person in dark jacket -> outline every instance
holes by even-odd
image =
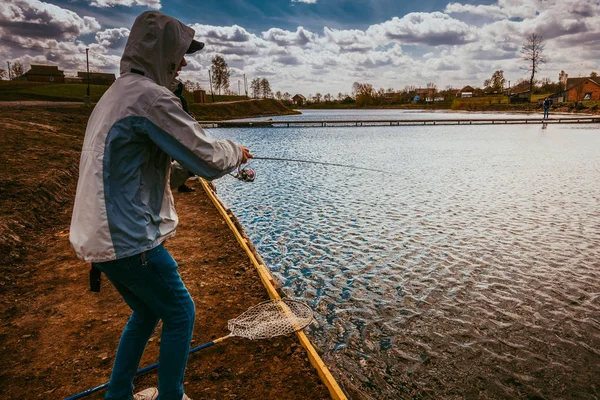
[[[547,97],[547,98],[544,99],[543,104],[544,114],[544,118],[548,118],[549,114],[549,109],[552,104],[553,103],[551,99]]]
[[[191,116],[195,118],[193,114],[190,111],[186,100],[183,95],[184,85],[181,81],[177,81],[177,87],[173,93],[178,97],[181,102],[183,110]],[[196,191],[195,189],[187,185],[185,182],[177,187],[178,192],[187,193]],[[184,174],[187,171],[188,178],[196,176],[192,172],[186,170],[181,172]],[[181,168],[177,162],[177,165],[174,165],[173,168]],[[184,179],[187,180],[187,178]],[[170,186],[173,187],[173,185]]]

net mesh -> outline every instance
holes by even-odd
[[[306,304],[290,299],[283,299],[279,300],[271,300],[255,305],[236,318],[228,321],[228,328],[231,332],[230,336],[236,336],[251,339],[264,339],[296,332],[308,326],[313,321],[313,313],[311,308]]]

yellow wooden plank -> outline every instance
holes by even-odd
[[[246,252],[250,260],[255,267],[263,284],[267,291],[271,299],[281,299],[276,289],[275,280],[266,266],[258,261],[250,247],[252,244],[250,240],[245,238],[239,231],[223,206],[221,202],[216,196],[204,179],[199,179],[203,188],[233,233],[239,243]],[[302,346],[304,347],[311,363],[316,370],[320,378],[328,389],[331,396],[334,400],[347,400],[346,396],[308,338],[303,331],[295,332]]]

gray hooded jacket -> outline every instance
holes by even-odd
[[[220,177],[235,169],[241,163],[242,151],[240,146],[228,140],[216,140],[206,135],[194,119],[183,110],[180,101],[169,89],[175,78],[176,71],[194,36],[194,31],[175,19],[154,10],[140,15],[134,23],[121,60],[121,74],[97,104],[88,121],[80,162],[79,177],[70,231],[70,240],[79,258],[91,262],[103,262],[138,254],[153,248],[174,234],[178,221],[169,184],[171,157],[195,174],[210,180]]]

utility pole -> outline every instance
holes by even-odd
[[[238,97],[241,93],[240,88],[240,80],[238,80]]]
[[[210,69],[208,70],[209,74],[209,81],[210,85],[211,95],[213,102],[214,103],[215,102],[213,89],[212,88],[212,80],[211,76]]]
[[[8,70],[9,82],[12,79],[10,66],[10,62],[8,61],[7,60]]]
[[[246,98],[248,95],[248,91],[247,82],[245,74],[243,75],[244,79],[245,94]]]
[[[89,99],[90,93],[90,84],[89,65],[89,55],[88,57],[89,52],[89,48],[86,48],[86,55],[87,73],[87,95]]]

